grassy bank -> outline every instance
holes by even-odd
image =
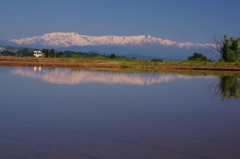
[[[30,66],[53,67],[66,67],[70,68],[89,69],[103,69],[107,70],[114,69],[125,69],[148,70],[182,70],[180,71],[187,70],[211,71],[240,71],[240,62],[231,63],[219,62],[202,62],[192,61],[170,62],[158,62],[142,60],[124,59],[118,59],[96,58],[48,58],[20,57],[0,57],[0,66]]]

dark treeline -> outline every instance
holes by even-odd
[[[9,49],[1,51],[0,55],[1,54],[3,56],[16,56],[20,57],[29,56],[33,56],[33,51],[31,49],[25,48],[23,49],[16,50],[12,49]]]
[[[68,51],[63,51],[65,52],[60,51],[56,53],[56,57],[67,57],[65,58],[73,57],[73,58],[77,57],[75,58],[80,57],[84,57],[88,58],[97,57],[106,57],[108,56],[97,54],[99,53],[87,52],[89,53],[84,52],[80,52]]]
[[[127,57],[123,55],[124,56],[118,56],[113,53],[109,55],[105,55],[97,53],[91,52],[83,52],[79,51],[79,52],[72,51],[66,50],[68,51],[56,51],[52,48],[53,49],[49,49],[43,48],[45,49],[40,50],[43,54],[42,58],[97,58],[104,59],[102,58],[117,59],[126,59],[137,60],[137,58],[135,57]],[[0,56],[9,56],[26,57],[34,57],[34,50],[36,50],[37,49],[23,48],[17,48],[9,47],[2,51],[0,51]],[[161,62],[164,60],[160,59],[151,59],[153,60],[148,60],[151,61],[157,62]],[[149,59],[145,59],[143,60],[147,60]]]
[[[211,61],[209,60],[208,60],[206,56],[205,56],[200,53],[193,53],[193,55],[188,57],[188,60],[199,61]]]
[[[45,58],[63,58],[63,57],[67,58],[74,57],[72,58],[85,57],[89,58],[94,57],[109,57],[105,55],[101,55],[97,53],[89,52],[83,52],[65,51],[56,51],[52,48],[53,49],[43,49],[41,50],[44,55]],[[26,57],[30,57],[34,56],[33,53],[34,49],[25,48],[21,49],[10,48],[6,48],[5,50],[0,51],[0,55],[3,56],[11,56]]]
[[[56,51],[53,49],[42,49],[42,53],[43,53],[45,58],[85,58],[100,57],[106,57],[108,56],[97,54],[99,53],[87,52],[82,52],[66,51]]]

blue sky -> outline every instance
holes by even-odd
[[[190,42],[205,43],[212,42],[212,38],[220,38],[225,34],[236,37],[240,36],[240,0],[0,0],[1,7],[0,12],[0,39],[22,38],[40,35],[52,32],[76,32],[80,34],[97,36],[106,35],[116,35],[120,36],[139,35],[150,35],[156,37],[166,38],[180,42]]]

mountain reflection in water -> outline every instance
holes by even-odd
[[[72,84],[70,85],[85,83],[93,83],[116,84],[121,84],[144,85],[149,85],[157,83],[165,82],[169,82],[178,79],[187,79],[196,78],[196,76],[189,76],[177,74],[143,73],[127,73],[109,72],[87,71],[83,71],[73,70],[65,68],[43,69],[40,67],[36,67],[32,68],[18,68],[11,72],[14,74],[44,81],[48,83],[59,84]],[[236,76],[219,76],[219,80],[218,80],[210,85],[210,91],[213,92],[213,96],[221,96],[222,100],[234,98],[238,99],[240,96],[240,79]],[[202,78],[210,78],[215,76],[199,76]]]
[[[47,69],[35,69],[23,68],[19,68],[11,72],[14,74],[45,81],[45,82],[57,84],[71,84],[90,83],[99,82],[97,83],[116,84],[123,84],[144,85],[150,85],[155,83],[168,82],[177,79],[187,79],[191,78],[190,76],[186,76],[177,74],[160,74],[138,73],[124,73],[108,72],[86,71],[73,71],[69,69],[65,69],[57,68],[51,70]]]

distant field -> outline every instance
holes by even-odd
[[[193,61],[171,62],[158,62],[142,60],[122,59],[102,59],[92,58],[94,59],[88,58],[48,58],[20,57],[0,57],[0,66],[30,66],[53,67],[66,67],[70,68],[89,69],[101,69],[105,70],[124,69],[147,70],[187,70],[222,71],[240,71],[240,62],[233,63],[215,62],[197,62]]]

